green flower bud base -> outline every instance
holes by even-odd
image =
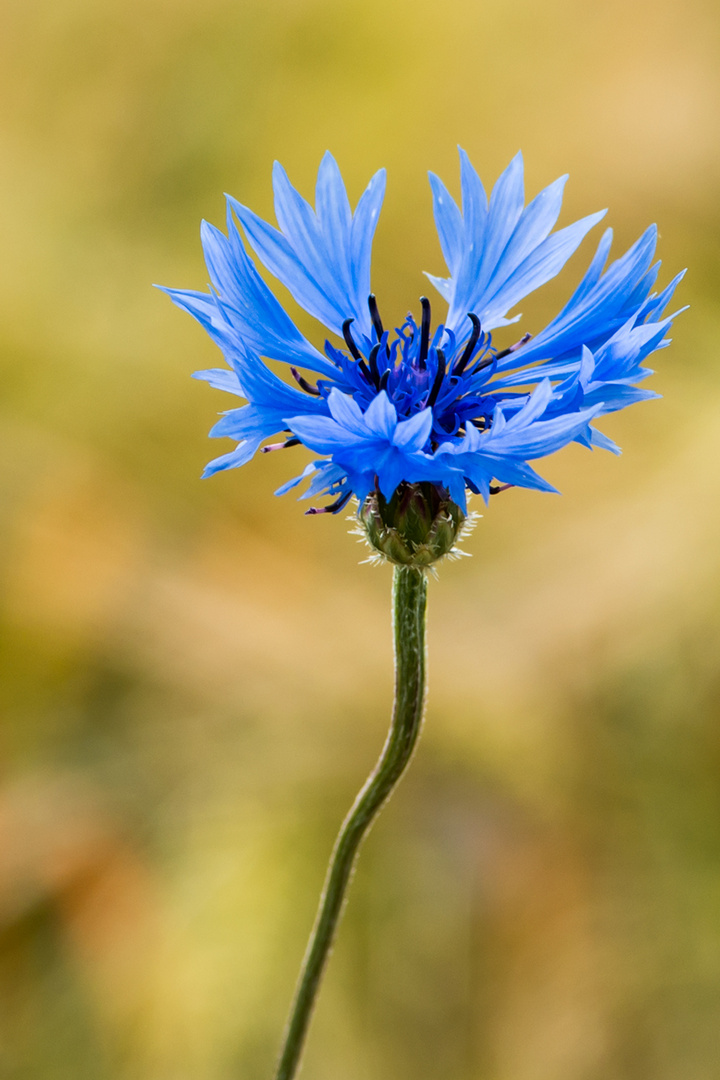
[[[458,553],[455,545],[467,520],[460,508],[436,485],[429,483],[410,484],[402,482],[388,502],[379,491],[373,492],[366,499],[360,511],[361,533],[378,557],[398,565],[426,568],[445,556]]]

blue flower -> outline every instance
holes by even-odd
[[[228,196],[227,235],[204,221],[201,236],[212,284],[207,292],[166,289],[174,302],[198,319],[221,349],[229,367],[198,372],[195,376],[247,401],[224,414],[210,435],[234,438],[238,447],[209,463],[205,475],[244,464],[258,452],[302,444],[320,456],[279,490],[278,495],[309,479],[304,497],[326,496],[332,501],[319,512],[338,512],[354,494],[361,504],[374,491],[389,501],[401,483],[434,485],[465,511],[467,490],[485,498],[508,485],[554,491],[529,463],[574,441],[618,452],[616,445],[591,424],[598,416],[658,395],[638,385],[652,372],[642,364],[652,352],[669,344],[666,333],[674,316],[663,315],[682,274],[658,294],[651,293],[660,264],[653,265],[657,229],[650,227],[626,254],[605,268],[613,234],[607,230],[581,283],[561,312],[534,337],[526,333],[510,348],[497,349],[491,333],[520,319],[509,314],[526,295],[555,277],[605,212],[595,213],[555,232],[566,176],[556,180],[525,206],[522,157],[518,154],[498,180],[489,199],[465,152],[460,151],[462,210],[440,180],[430,173],[435,220],[448,277],[427,276],[449,308],[444,322],[432,329],[430,300],[422,296],[419,322],[411,313],[393,335],[385,329],[370,283],[371,246],[385,190],[385,170],[372,177],[353,214],[336,161],[327,152],[319,168],[314,209],[294,188],[279,163],[273,169],[277,229]],[[334,335],[321,352],[300,331],[261,278],[242,237],[260,261],[287,288],[295,300]],[[295,385],[283,381],[264,361],[286,362]],[[262,445],[282,432],[281,442]]]

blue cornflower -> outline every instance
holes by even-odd
[[[444,322],[432,329],[430,300],[422,296],[419,323],[411,313],[393,335],[385,329],[370,283],[371,246],[385,190],[385,170],[373,176],[353,215],[338,166],[327,152],[318,171],[315,211],[293,186],[277,162],[273,174],[277,229],[228,196],[227,235],[204,221],[201,236],[212,284],[208,293],[166,289],[175,303],[192,313],[220,347],[229,367],[198,372],[195,376],[248,402],[224,414],[210,435],[233,437],[238,447],[208,464],[205,475],[244,464],[258,452],[302,444],[320,456],[280,489],[278,495],[309,479],[305,497],[327,496],[332,500],[321,512],[339,512],[354,494],[362,505],[371,494],[387,503],[406,485],[428,485],[465,514],[467,490],[487,497],[506,485],[555,491],[528,463],[575,441],[619,452],[614,443],[591,425],[598,416],[659,395],[636,385],[652,373],[642,364],[652,352],[669,344],[665,335],[674,316],[663,316],[681,274],[659,294],[651,293],[660,264],[652,265],[657,231],[652,225],[622,257],[605,268],[613,233],[607,230],[581,283],[559,315],[534,337],[526,332],[511,348],[496,349],[491,332],[519,320],[507,315],[528,294],[554,277],[605,213],[600,211],[555,232],[566,177],[561,177],[524,206],[522,157],[519,153],[497,181],[489,200],[467,155],[460,150],[462,211],[437,176],[430,174],[435,220],[449,277],[427,276],[449,308]],[[244,245],[240,229],[255,255],[305,309],[336,336],[320,352],[298,329],[260,276]],[[266,359],[286,362],[296,385],[287,384],[266,366]],[[261,446],[281,432],[282,442]],[[313,383],[297,369],[316,375]]]

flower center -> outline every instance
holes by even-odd
[[[363,343],[365,356],[352,334],[353,317],[346,319],[342,325],[342,333],[345,343],[366,386],[376,393],[387,388],[392,374],[402,374],[415,389],[417,397],[424,396],[423,407],[431,407],[437,401],[446,376],[457,380],[463,376],[471,362],[477,358],[478,346],[483,357],[481,363],[474,366],[472,374],[491,364],[493,359],[489,335],[483,335],[479,318],[473,313],[467,314],[471,324],[471,333],[461,351],[456,348],[454,336],[440,323],[431,341],[431,307],[429,299],[423,295],[420,299],[422,314],[419,328],[410,312],[392,344],[384,328],[375,294],[370,294],[368,301],[374,340],[365,338]],[[393,392],[397,389],[398,378],[393,378]],[[447,349],[450,345],[449,363]]]

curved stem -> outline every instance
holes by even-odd
[[[341,914],[350,877],[359,848],[380,809],[389,797],[409,763],[421,729],[425,692],[425,624],[427,581],[424,571],[413,567],[396,566],[394,570],[393,609],[395,655],[395,696],[391,726],[382,754],[356,799],[340,830],[330,861],[315,923],[311,934],[292,1006],[275,1080],[292,1080],[296,1073],[317,993]]]

